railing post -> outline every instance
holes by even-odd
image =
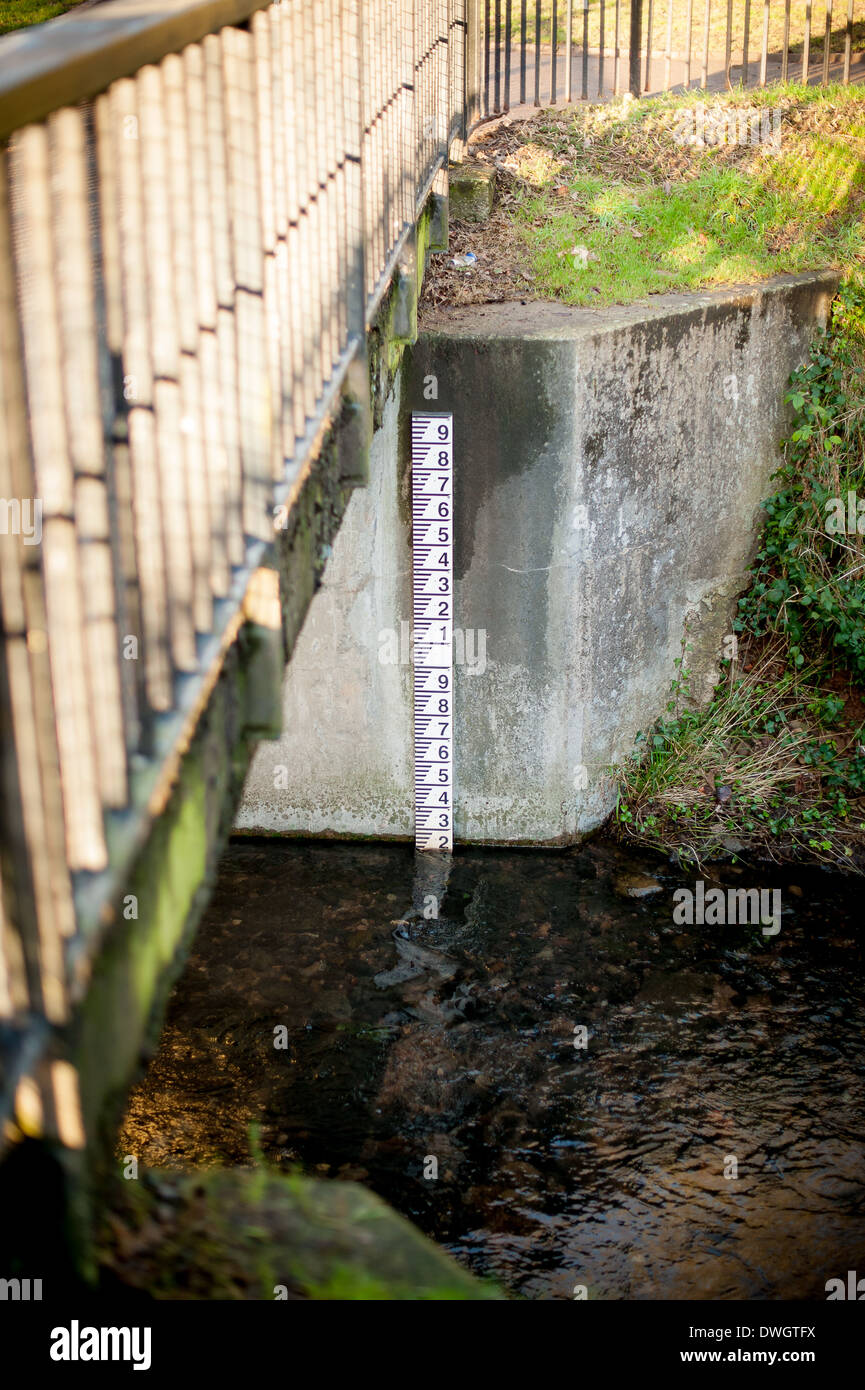
[[[629,91],[635,97],[639,97],[641,88],[640,77],[642,26],[642,0],[631,0],[630,17],[629,64]]]
[[[464,90],[464,114],[465,128],[462,139],[467,139],[470,128],[480,116],[481,102],[480,45],[480,0],[465,0],[465,31],[464,54],[465,79]]]

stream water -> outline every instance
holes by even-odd
[[[250,1126],[260,1126],[260,1147],[275,1164],[364,1182],[474,1270],[531,1299],[571,1298],[578,1283],[600,1299],[825,1298],[825,1280],[865,1268],[865,1112],[861,885],[820,869],[717,869],[722,885],[781,890],[780,932],[770,936],[758,925],[676,925],[673,890],[695,882],[661,858],[629,854],[603,840],[570,852],[457,851],[447,874],[402,846],[240,840],[231,844],[185,972],[173,993],[161,1045],[131,1103],[118,1147],[153,1166],[250,1163]]]

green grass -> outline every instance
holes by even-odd
[[[671,289],[686,290],[832,265],[848,270],[865,256],[865,95],[840,86],[818,89],[788,85],[761,92],[737,92],[708,100],[699,93],[545,114],[526,130],[526,144],[517,154],[510,214],[529,252],[537,292],[575,304],[622,302]],[[743,107],[784,109],[779,149],[724,145],[695,149],[676,141],[700,104],[728,115]],[[588,262],[571,255],[573,247],[587,248]]]
[[[58,16],[76,7],[80,0],[59,0],[59,2],[46,2],[46,0],[5,0],[0,9],[0,35],[19,29],[42,23]]]

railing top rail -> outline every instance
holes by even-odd
[[[97,95],[115,81],[226,26],[241,24],[258,10],[266,8],[271,0],[109,0],[105,3],[72,12],[46,24],[0,37],[0,141],[28,123],[41,120],[56,110]]]

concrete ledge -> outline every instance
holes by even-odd
[[[456,624],[464,644],[456,650],[456,837],[460,842],[569,845],[604,822],[615,801],[608,768],[631,752],[635,734],[663,713],[685,639],[696,696],[709,694],[758,535],[760,510],[788,423],[783,397],[791,371],[805,360],[814,333],[823,326],[838,277],[817,273],[602,310],[580,310],[554,303],[481,305],[428,314],[371,453],[370,488],[354,497],[285,682],[283,740],[258,751],[245,789],[238,827],[263,833],[413,837],[409,425],[412,409],[453,410],[455,420]]]

